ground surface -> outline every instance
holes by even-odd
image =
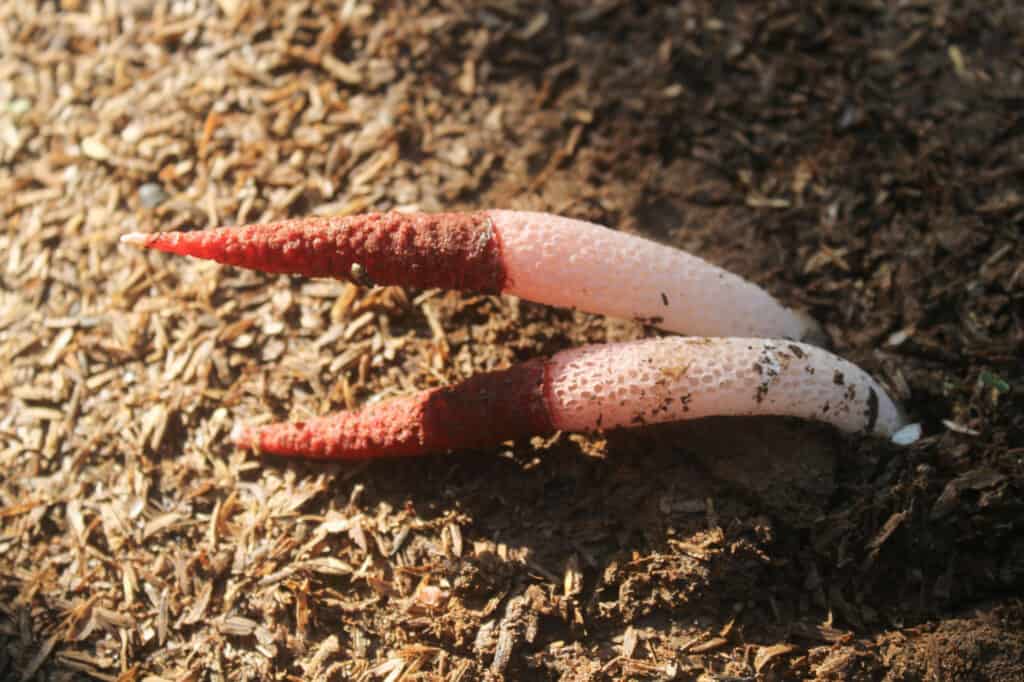
[[[0,677],[60,679],[661,679],[1024,679],[1024,370],[1024,114],[1024,12],[1016,2],[516,2],[193,2],[89,3],[0,3]],[[637,337],[653,330],[513,300],[270,277],[118,247],[120,233],[403,207],[432,210],[490,206],[541,209],[593,220],[692,250],[756,281],[825,322],[834,349],[885,380],[925,428],[925,438],[905,450],[791,422],[718,420],[589,438],[569,435],[490,450],[404,461],[329,465],[257,458],[232,449],[225,437],[236,419],[301,417],[437,384],[576,344]]]

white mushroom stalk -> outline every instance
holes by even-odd
[[[903,415],[881,386],[860,368],[817,347],[796,342],[746,338],[670,337],[599,346],[588,346],[559,352],[549,360],[548,397],[553,424],[559,429],[573,431],[625,427],[722,415],[777,415],[827,422],[846,432],[890,436],[905,424]]]
[[[846,432],[891,436],[907,423],[899,408],[877,382],[857,366],[805,342],[821,339],[820,327],[806,316],[790,310],[754,284],[688,253],[586,222],[540,213],[495,210],[472,213],[397,213],[306,219],[193,232],[125,235],[124,242],[270,272],[349,278],[355,272],[377,283],[511,293],[535,301],[642,320],[670,331],[699,335],[576,348],[443,387],[303,422],[235,428],[237,444],[283,455],[336,458],[406,455],[495,445],[504,441],[563,430],[588,431],[722,415],[782,415],[826,422]]]
[[[670,332],[703,336],[751,336],[821,342],[822,334],[819,325],[806,315],[792,311],[755,284],[687,252],[588,222],[542,213],[499,210],[488,211],[499,240],[508,280],[503,291],[535,302],[642,321]]]

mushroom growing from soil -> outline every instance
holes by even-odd
[[[188,232],[124,235],[123,242],[267,272],[350,279],[354,272],[374,283],[513,294],[533,301],[644,321],[667,331],[697,335],[574,348],[461,382],[302,422],[234,428],[236,444],[275,454],[329,458],[354,458],[416,454],[495,445],[507,440],[559,431],[591,431],[721,415],[785,415],[829,423],[845,432],[893,436],[907,421],[884,389],[860,368],[814,345],[824,339],[821,328],[806,315],[790,310],[753,283],[683,251],[590,223],[542,213],[493,210],[470,213],[393,213],[306,219]]]

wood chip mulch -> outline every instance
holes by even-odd
[[[70,680],[771,679],[1024,679],[1024,188],[1024,9],[1011,2],[629,2],[621,0],[425,2],[194,0],[129,2],[0,3],[0,679]],[[572,345],[637,338],[654,330],[508,298],[272,277],[120,247],[120,234],[401,208],[431,211],[493,207],[545,210],[597,221],[688,249],[756,281],[824,322],[836,350],[886,381],[924,427],[924,439],[905,449],[784,420],[715,420],[593,436],[567,434],[477,452],[373,463],[295,463],[236,451],[226,439],[235,422],[307,417],[449,382]]]

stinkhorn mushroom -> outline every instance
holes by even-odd
[[[700,335],[575,348],[443,387],[301,422],[235,428],[236,444],[275,454],[331,458],[407,455],[494,445],[504,441],[558,431],[590,431],[720,415],[786,415],[827,422],[844,431],[891,436],[906,424],[901,411],[881,386],[860,368],[809,343],[820,341],[823,333],[812,319],[787,308],[756,285],[688,253],[590,223],[541,213],[494,210],[471,213],[394,213],[307,219],[189,232],[124,235],[123,242],[267,272],[350,279],[355,271],[377,283],[514,294],[534,301],[645,321],[672,332]]]

